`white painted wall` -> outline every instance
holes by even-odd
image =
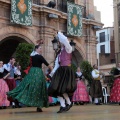
[[[97,59],[100,52],[101,54],[100,47],[101,45],[105,45],[105,51],[106,55],[108,52],[109,54],[111,50],[110,45],[111,36],[113,36],[113,32],[114,28],[112,27],[108,28],[104,28],[96,32],[97,40],[98,41],[97,48]],[[101,32],[105,32],[105,42],[101,42],[100,44],[100,33],[103,33]]]

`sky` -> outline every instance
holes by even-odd
[[[97,8],[97,10],[101,12],[101,21],[104,25],[104,27],[112,27],[113,25],[114,20],[113,19],[113,0],[94,0],[94,4]]]

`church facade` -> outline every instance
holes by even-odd
[[[49,63],[53,64],[54,58],[54,52],[52,44],[51,40],[52,41],[53,40],[55,35],[57,31],[61,31],[65,33],[67,32],[67,21],[68,17],[66,11],[66,4],[64,0],[55,0],[56,4],[57,5],[53,8],[47,6],[50,1],[51,0],[33,0],[32,9],[32,26],[23,26],[18,24],[14,24],[10,22],[11,6],[11,0],[0,0],[0,57],[3,61],[8,62],[7,60],[12,56],[15,55],[15,50],[19,43],[24,42],[32,44],[36,44],[37,40],[43,40],[44,44],[42,45],[43,53],[42,53]],[[83,6],[83,10],[82,27],[82,36],[78,37],[72,36],[69,37],[69,40],[72,40],[76,43],[75,50],[73,53],[73,61],[77,67],[78,65],[79,67],[80,62],[84,60],[88,60],[92,65],[97,63],[96,45],[97,43],[96,33],[97,27],[102,27],[103,25],[100,21],[98,22],[95,17],[95,14],[93,0],[72,0],[73,3]],[[58,18],[50,18],[48,15],[52,13],[58,16]]]

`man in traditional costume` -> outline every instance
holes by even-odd
[[[94,66],[93,64],[93,69],[92,74],[93,80],[90,90],[91,95],[94,99],[94,103],[97,105],[101,105],[99,101],[99,98],[102,98],[103,95],[102,90],[102,86],[100,81],[101,79],[101,75],[102,73],[98,70],[98,66],[95,64]]]
[[[64,34],[60,32],[58,32],[57,36],[59,43],[60,41],[61,47],[61,51],[57,56],[55,61],[55,65],[53,70],[52,71],[50,75],[52,76],[52,79],[50,85],[48,89],[48,92],[49,96],[56,97],[57,97],[60,102],[60,110],[56,113],[61,113],[67,111],[72,107],[72,103],[69,98],[70,95],[74,95],[73,94],[76,89],[76,84],[75,77],[74,73],[71,68],[72,52],[72,48],[66,36],[62,35]],[[65,99],[67,104],[66,106],[65,101]]]
[[[16,83],[14,78],[15,68],[17,67],[14,66],[15,62],[15,58],[13,57],[11,57],[9,61],[9,63],[3,65],[4,71],[4,75],[7,75],[9,72],[10,74],[5,80],[8,86],[10,91],[14,89],[16,87]],[[13,99],[9,98],[9,99],[11,103],[13,108],[15,108],[15,101]]]

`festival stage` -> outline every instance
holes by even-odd
[[[28,107],[13,109],[11,108],[3,110],[0,110],[0,120],[120,120],[120,106],[118,104],[112,105],[102,105],[98,106],[96,105],[89,104],[85,105],[78,105],[80,106],[74,105],[69,111],[65,113],[55,113],[58,111],[59,107],[60,106],[51,107],[47,108],[43,108],[43,112],[39,113],[40,112],[36,112],[36,108],[32,107]]]

